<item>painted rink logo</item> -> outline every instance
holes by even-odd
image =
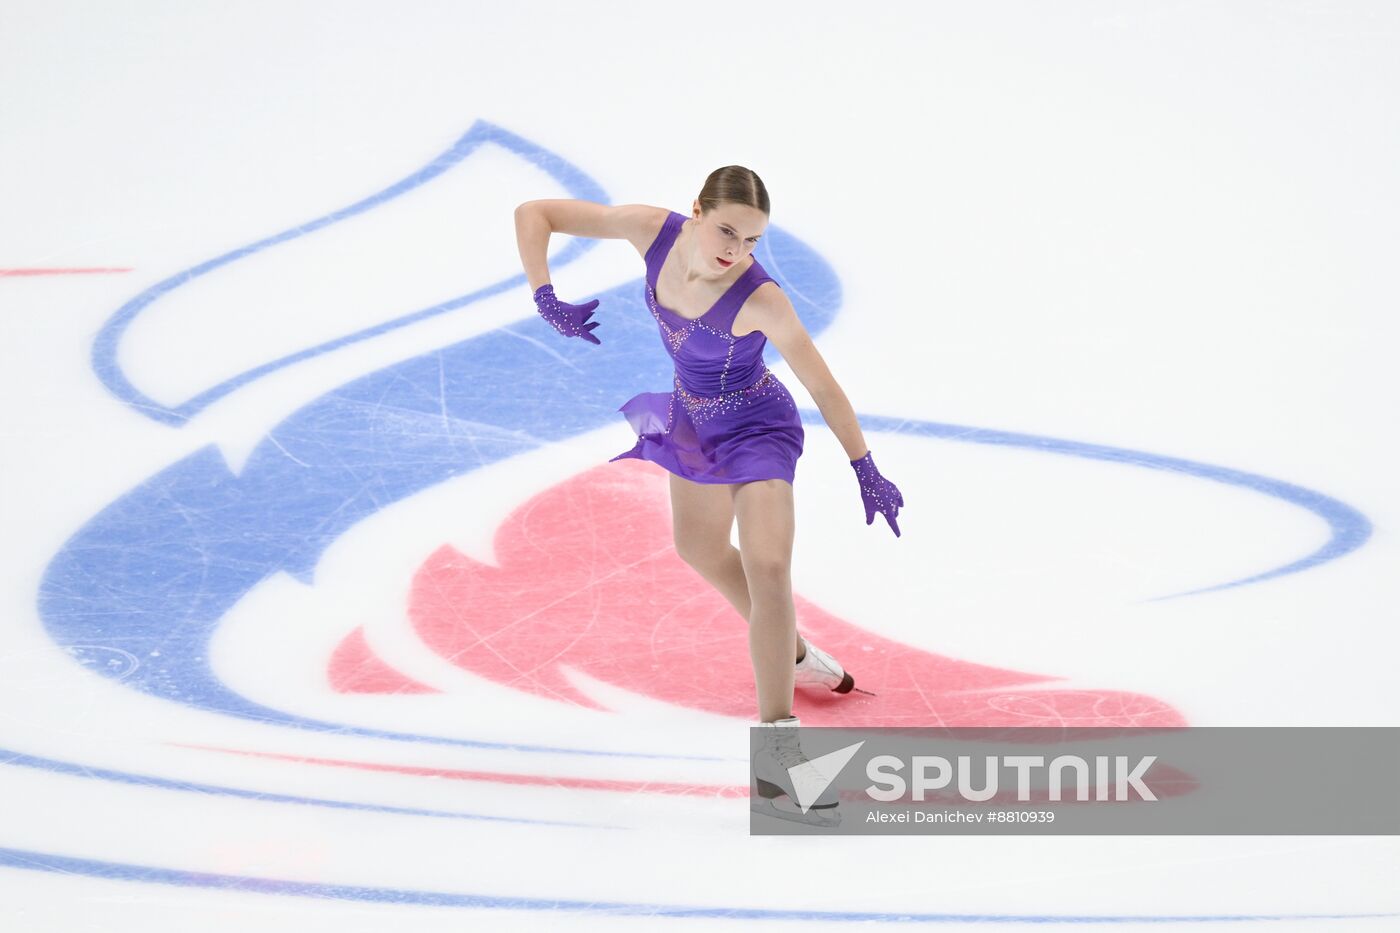
[[[204,447],[167,466],[104,508],[74,533],[46,568],[37,598],[44,629],[86,669],[148,696],[274,730],[291,728],[349,737],[558,755],[654,758],[667,756],[474,737],[472,729],[411,732],[357,720],[352,707],[294,708],[231,686],[212,649],[221,627],[251,593],[280,575],[314,590],[325,553],[363,521],[475,472],[618,423],[616,402],[670,376],[641,306],[639,278],[595,296],[614,311],[608,354],[560,340],[531,318],[362,376],[279,420],[236,472],[215,446]],[[405,578],[401,633],[444,662],[520,701],[615,717],[600,684],[631,691],[668,706],[723,717],[750,716],[752,676],[742,629],[669,548],[669,523],[660,478],[646,465],[616,463],[569,475],[525,500],[494,531],[497,562],[489,565],[439,541],[393,540],[388,549],[423,553]],[[852,652],[883,672],[879,702],[802,698],[825,721],[926,722],[931,685],[945,721],[990,724],[1056,716],[1078,724],[1174,724],[1182,717],[1165,703],[1129,692],[1027,688],[1054,676],[995,668],[915,649],[831,612],[798,594],[798,625],[831,650]],[[153,419],[178,428],[214,401],[326,349],[386,334],[410,315],[270,361],[175,404],[158,403],[116,364],[122,334],[143,309],[185,282],[288,241],[280,234],[172,277],[122,308],[94,347],[94,365],[117,399]],[[383,658],[361,626],[351,625],[325,651],[320,671],[331,698],[429,696],[443,692]],[[832,322],[842,299],[833,270],[794,236],[773,229],[764,265],[794,284],[793,300],[814,336]],[[1333,537],[1298,569],[1347,553],[1365,540],[1370,525],[1342,503],[1264,479],[1197,464],[1201,478],[1247,486],[1324,515]],[[910,419],[861,418],[868,428],[914,438],[1029,447],[1076,456],[1099,456],[1065,442]],[[573,572],[544,574],[529,558],[541,543],[585,549]],[[393,193],[300,227],[303,236],[385,203]],[[1128,451],[1106,457],[1154,469],[1177,469],[1164,458]],[[488,124],[477,124],[471,143],[515,144],[516,138]],[[571,195],[600,198],[585,180],[563,173]],[[471,303],[465,296],[414,312],[436,314]],[[562,368],[566,377],[526,380],[511,376]],[[516,387],[508,393],[481,393],[483,379]],[[522,158],[539,158],[538,150],[521,144]],[[716,692],[714,676],[738,688]],[[569,627],[580,619],[592,620],[585,632]],[[491,288],[520,288],[515,278]],[[649,598],[627,600],[643,586]]]

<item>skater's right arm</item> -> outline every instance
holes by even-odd
[[[567,337],[579,337],[598,345],[601,341],[592,332],[600,325],[589,320],[598,304],[598,298],[580,306],[560,300],[554,293],[547,264],[548,241],[551,233],[558,232],[584,237],[629,239],[635,248],[645,234],[645,227],[657,213],[661,215],[654,232],[643,242],[650,243],[668,213],[663,209],[640,205],[609,206],[577,199],[548,199],[530,201],[520,204],[515,211],[518,247],[525,273],[539,314],[560,334]],[[644,254],[647,246],[637,247]]]
[[[627,239],[643,256],[657,234],[668,213],[666,209],[642,204],[606,205],[579,199],[543,199],[524,202],[516,208],[515,213],[518,247],[523,267],[532,292],[550,281],[547,259],[549,236],[554,232],[589,238]]]

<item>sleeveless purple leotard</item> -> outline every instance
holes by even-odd
[[[675,474],[698,483],[723,484],[778,478],[792,483],[804,440],[803,427],[790,392],[767,368],[762,357],[767,338],[758,330],[737,338],[730,333],[735,317],[749,295],[762,283],[773,280],[755,259],[706,314],[692,320],[658,304],[655,290],[657,276],[687,217],[672,210],[646,255],[646,304],[658,324],[663,343],[675,364],[674,387],[670,392],[641,393],[619,408],[639,436],[634,448],[610,459],[636,458],[655,462]]]

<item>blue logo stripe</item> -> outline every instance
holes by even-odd
[[[606,203],[606,193],[594,180],[560,157],[487,121],[477,121],[462,137],[420,169],[388,187],[349,206],[229,252],[182,271],[154,285],[123,305],[103,326],[94,341],[91,357],[93,370],[106,387],[135,410],[161,422],[178,426],[217,400],[267,374],[312,357],[412,324],[522,285],[527,281],[522,273],[476,291],[276,359],[227,379],[173,408],[155,401],[135,387],[117,362],[122,336],[140,313],[159,298],[186,283],[233,262],[376,208],[434,179],[463,160],[484,143],[494,143],[512,151],[552,175],[572,196]],[[570,263],[597,245],[591,240],[575,240],[550,261],[557,268]]]

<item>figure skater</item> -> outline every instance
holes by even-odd
[[[562,335],[601,344],[590,318],[599,301],[574,306],[555,296],[546,260],[550,233],[628,240],[646,262],[645,301],[676,368],[672,391],[637,394],[619,409],[639,435],[635,447],[614,457],[650,460],[669,471],[675,551],[747,619],[761,725],[775,727],[753,762],[760,796],[797,798],[789,769],[803,762],[792,707],[795,685],[818,685],[843,694],[853,689],[854,679],[833,657],[797,633],[790,569],[794,535],[793,478],[805,435],[790,392],[763,363],[763,346],[770,339],[813,398],[847,454],[858,481],[869,526],[880,511],[897,537],[902,494],[875,466],[852,407],[811,340],[787,296],[751,254],[766,230],[770,202],[762,180],[746,167],[730,165],[710,173],[688,216],[662,208],[637,204],[612,206],[572,199],[531,200],[514,211],[519,251],[539,314]],[[835,791],[829,788],[811,809],[835,813]],[[737,517],[739,548],[731,545],[731,529]]]

